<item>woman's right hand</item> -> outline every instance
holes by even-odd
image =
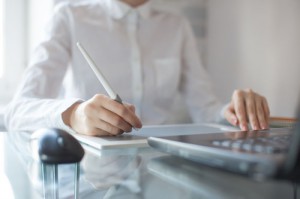
[[[75,104],[65,111],[62,115],[64,123],[69,126],[78,133],[93,136],[113,136],[122,134],[125,132],[131,132],[133,127],[138,129],[142,127],[142,123],[135,113],[135,109],[133,105],[125,104],[121,104],[102,94],[98,94],[93,97],[87,101]]]

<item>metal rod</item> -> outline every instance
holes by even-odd
[[[58,165],[56,164],[52,167],[54,167],[54,193],[55,191],[54,195],[55,197],[53,198],[57,199],[59,198],[59,194],[58,179]]]
[[[80,171],[80,165],[81,164],[77,163],[75,165],[75,169],[74,182],[74,186],[75,184],[74,189],[74,194],[75,194],[74,198],[77,199],[78,199],[79,191],[79,187]]]
[[[43,193],[44,199],[46,199],[46,194],[47,196],[46,191],[47,193],[46,186],[46,180],[47,180],[45,172],[46,172],[46,169],[44,164],[42,163],[41,162],[42,169],[42,173],[43,187]]]

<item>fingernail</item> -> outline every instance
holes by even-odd
[[[242,130],[246,131],[247,129],[248,131],[248,126],[244,124],[242,124]]]

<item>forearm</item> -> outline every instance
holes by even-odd
[[[11,102],[8,107],[5,114],[5,122],[6,128],[10,131],[33,131],[40,128],[52,128],[54,127],[59,128],[63,128],[64,126],[62,119],[62,113],[75,103],[79,101],[79,99],[60,100],[52,99],[47,99],[25,98],[20,98],[22,99],[17,99]]]

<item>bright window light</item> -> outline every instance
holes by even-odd
[[[4,32],[3,28],[4,16],[4,8],[3,10],[4,4],[3,6],[4,2],[4,1],[1,0],[0,3],[0,78],[2,77],[3,73],[4,57],[3,52],[4,54],[3,47],[4,49],[3,38]]]

